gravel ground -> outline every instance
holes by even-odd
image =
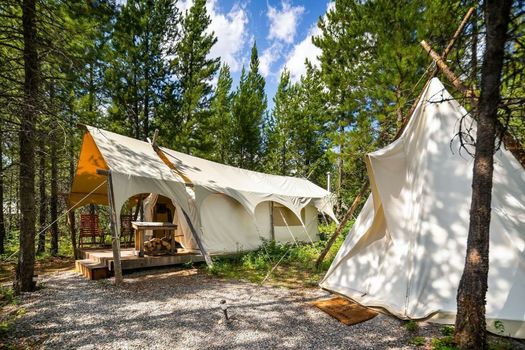
[[[409,340],[415,336],[402,326],[402,322],[392,317],[381,314],[369,321],[353,326],[346,326],[306,302],[329,296],[326,292],[319,290],[294,290],[214,278],[199,273],[195,270],[172,270],[154,274],[150,271],[126,275],[126,283],[121,289],[113,286],[107,281],[88,281],[73,272],[62,273],[48,276],[43,280],[43,288],[35,293],[23,296],[21,306],[27,310],[26,314],[18,319],[10,338],[20,340],[23,344],[48,349],[270,349],[410,349]],[[424,324],[417,335],[428,336],[439,336],[438,325]],[[229,323],[224,322],[219,305],[221,299],[226,300],[233,320]]]

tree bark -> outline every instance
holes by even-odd
[[[59,231],[57,219],[58,219],[58,163],[57,136],[54,136],[50,141],[51,179],[50,213],[50,219],[52,223],[51,228],[51,247],[50,251],[52,256],[57,256],[59,247],[58,239],[59,237]],[[50,88],[50,103],[53,108],[54,102],[54,87],[52,82]],[[56,122],[53,115],[51,125],[53,126],[52,130],[56,132]]]
[[[40,196],[39,201],[39,232],[37,250],[37,254],[45,253],[45,238],[46,234],[45,230],[47,214],[46,181],[45,177],[46,171],[45,143],[45,139],[44,132],[41,132],[39,136],[40,136],[39,145],[39,192]]]
[[[35,237],[35,188],[34,184],[35,176],[35,127],[38,116],[39,103],[38,99],[39,89],[39,59],[37,49],[36,10],[36,0],[22,0],[22,18],[24,47],[23,51],[24,69],[23,104],[21,114],[21,124],[19,134],[19,148],[20,168],[19,172],[20,192],[19,196],[21,213],[20,224],[20,248],[14,284],[14,293],[28,292],[33,291],[35,287],[33,280],[35,255],[34,241]]]
[[[2,203],[2,208],[0,208],[0,254],[3,254],[5,251],[5,238],[6,234],[4,216],[4,209],[3,207],[5,202],[4,199],[4,193],[3,166],[2,162],[3,156],[3,144],[2,125],[0,122],[0,203]],[[7,203],[10,207],[11,202]]]
[[[470,219],[465,266],[459,285],[457,297],[458,310],[456,319],[455,340],[461,349],[487,349],[485,309],[489,263],[489,233],[491,214],[491,200],[493,169],[493,156],[495,149],[496,128],[498,105],[500,101],[500,86],[504,55],[504,47],[507,37],[507,33],[510,16],[511,0],[502,1],[488,0],[485,4],[485,16],[487,25],[486,46],[482,68],[481,85],[481,92],[477,112],[477,125],[476,144],[472,186],[472,197],[470,213]]]
[[[70,237],[74,255],[75,260],[79,259],[79,253],[77,248],[76,233],[76,219],[74,210],[70,210],[68,213],[68,218],[70,230]],[[72,187],[73,181],[75,174],[75,157],[74,136],[74,132],[72,131],[69,137],[69,180],[70,188]],[[71,114],[69,122],[70,126],[70,130],[74,130],[75,124],[73,114]]]

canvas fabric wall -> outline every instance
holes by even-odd
[[[460,105],[446,90],[438,79],[434,78],[430,83],[401,137],[390,145],[367,156],[367,164],[372,192],[320,286],[349,297],[364,305],[381,307],[402,318],[424,318],[433,315],[436,321],[452,322],[456,311],[456,293],[464,266],[470,209],[473,158],[463,150],[460,153],[456,136],[460,119],[466,115],[465,125],[475,128],[475,124]],[[503,321],[506,335],[525,338],[525,171],[509,151],[502,147],[495,155],[494,180],[490,234],[490,263],[486,311],[489,329],[493,329],[495,319]]]

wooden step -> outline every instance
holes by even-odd
[[[81,274],[87,279],[92,280],[97,280],[107,278],[111,275],[108,269],[106,264],[89,259],[84,259],[82,260],[76,260],[75,265],[75,270]]]

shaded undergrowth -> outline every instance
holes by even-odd
[[[312,243],[300,242],[282,243],[267,239],[258,250],[236,255],[234,257],[215,259],[213,267],[208,270],[210,274],[218,277],[245,280],[256,283],[265,283],[293,288],[304,287],[316,287],[328,268],[347,235],[343,233],[337,238],[318,270],[315,265],[317,259],[326,246],[328,240],[324,239]],[[335,224],[321,225],[319,229],[321,237],[329,237],[335,230]],[[345,228],[344,233],[349,231]]]

